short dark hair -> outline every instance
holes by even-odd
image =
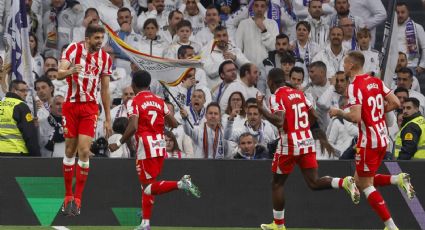
[[[347,57],[349,57],[354,63],[358,65],[358,67],[362,68],[363,67],[365,62],[365,58],[363,54],[359,51],[351,51],[347,53]]]
[[[184,27],[188,27],[192,30],[193,29],[190,21],[186,20],[181,20],[176,26],[176,30],[178,30]]]
[[[33,37],[33,38],[35,42],[35,46],[33,50],[31,50],[31,54],[33,57],[37,54],[38,50],[38,39],[36,35],[32,32],[30,32],[29,35],[29,37]]]
[[[246,76],[246,72],[250,72],[251,68],[251,66],[254,64],[250,63],[246,63],[242,65],[239,72],[240,76],[240,78],[242,78]]]
[[[224,70],[224,66],[229,64],[233,64],[237,69],[237,65],[231,60],[226,60],[222,62],[219,67],[218,72],[220,76],[222,74]]]
[[[222,25],[220,25],[216,26],[216,27],[213,32],[214,32],[214,34],[218,32],[226,30],[227,32],[227,28],[226,27]]]
[[[409,11],[409,8],[407,2],[402,1],[398,2],[398,0],[396,6],[405,6]]]
[[[399,51],[398,54],[401,55],[405,56],[406,60],[407,58],[407,57],[406,53]]]
[[[89,12],[91,11],[95,12],[99,17],[99,14],[96,8],[95,8],[89,7],[91,8],[87,8],[85,12],[84,18],[86,18]]]
[[[189,51],[189,49],[193,50],[195,49],[191,46],[189,45],[183,45],[179,47],[177,54],[178,58],[180,59],[186,55],[188,49]]]
[[[298,27],[302,25],[302,26],[306,27],[306,28],[308,31],[309,33],[311,30],[311,25],[306,21],[299,21],[296,25],[296,29],[300,28]]]
[[[207,105],[206,110],[207,111],[208,111],[210,107],[217,107],[219,110],[220,115],[221,113],[221,109],[219,103],[215,102],[211,102]]]
[[[119,117],[114,120],[112,128],[114,132],[120,134],[124,134],[125,131],[128,125],[128,118],[126,117]]]
[[[174,10],[170,12],[168,16],[168,21],[171,21],[175,13],[182,14],[184,14],[178,10]]]
[[[403,87],[398,87],[394,90],[394,94],[396,94],[400,92],[405,92],[408,96],[409,94],[409,93],[408,89],[407,89]]]
[[[413,76],[413,72],[410,68],[406,67],[402,67],[396,72],[399,73],[405,73],[409,74],[409,77],[412,78]]]
[[[404,103],[407,102],[412,102],[413,105],[417,108],[421,107],[420,106],[420,101],[416,98],[410,97],[406,99],[405,99]]]
[[[276,36],[276,40],[281,39],[287,39],[289,42],[289,38],[288,35],[284,34],[285,33],[281,33]]]
[[[249,132],[244,132],[246,133],[242,133],[239,137],[238,140],[238,144],[239,144],[242,138],[247,137],[249,136],[253,138],[254,143],[255,143],[259,142],[257,140],[254,136],[254,135]]]
[[[17,90],[17,85],[22,84],[27,85],[27,83],[25,81],[21,80],[20,80],[14,79],[16,80],[12,80],[9,86],[9,91],[12,91],[13,89]]]
[[[117,15],[122,12],[130,12],[131,15],[131,10],[129,8],[125,7],[122,7],[117,11]]]
[[[55,60],[55,61],[58,65],[58,59],[52,56],[46,56],[48,57],[44,57],[44,61],[45,63],[47,59],[51,59]]]
[[[151,77],[150,73],[144,70],[139,70],[135,72],[134,73],[132,78],[132,82],[137,88],[141,89],[142,88],[148,88],[150,85],[151,81]]]
[[[45,76],[38,78],[34,83],[34,90],[36,90],[36,87],[38,83],[42,83],[43,82],[47,84],[48,86],[53,88],[52,93],[51,91],[51,96],[55,95],[54,94],[54,90],[55,88],[51,80],[51,79],[46,76]]]
[[[216,5],[211,4],[207,6],[206,9],[207,10],[213,9],[217,10],[218,14],[219,12],[219,10],[214,6]]]
[[[284,71],[282,69],[278,68],[274,68],[270,70],[267,77],[268,81],[270,81],[274,83],[274,84],[280,86],[278,85],[283,85],[285,84]]]
[[[89,24],[86,29],[85,33],[85,37],[91,37],[93,34],[98,33],[105,33],[105,29],[101,26],[96,24]]]
[[[297,73],[301,73],[303,77],[302,79],[306,78],[305,77],[304,69],[303,68],[298,66],[294,66],[290,71],[289,76],[291,76],[293,72]]]
[[[326,73],[327,69],[327,68],[325,63],[321,61],[316,61],[312,63],[308,66],[308,68],[312,68],[314,67],[323,69]]]
[[[243,108],[248,108],[246,107],[250,104],[256,104],[257,103],[257,99],[253,97],[249,98],[248,98],[245,103],[245,107]]]
[[[146,20],[143,25],[143,29],[147,29],[146,28],[149,24],[153,24],[158,30],[159,26],[157,20],[154,18],[150,18],[146,19]]]
[[[310,0],[309,4],[308,2],[308,7],[310,7],[311,3],[311,2],[315,1],[319,2],[323,4],[322,0]]]
[[[289,52],[284,52],[281,57],[280,62],[281,64],[286,63],[290,63],[295,64],[296,62],[296,60],[294,56]]]

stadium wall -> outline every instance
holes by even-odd
[[[81,215],[73,218],[61,216],[59,212],[64,193],[61,164],[62,159],[18,158],[0,158],[0,225],[63,225],[67,226],[78,225],[138,225],[141,196],[133,159],[92,159],[89,179],[83,195],[83,203]],[[166,160],[161,178],[168,180],[177,180],[184,174],[192,174],[192,179],[202,190],[202,199],[195,199],[180,191],[156,197],[152,220],[153,225],[170,226],[248,227],[255,227],[272,220],[272,211],[270,185],[271,178],[270,161],[196,160]],[[286,225],[292,227],[317,228],[356,228],[360,229],[383,228],[383,224],[368,205],[363,195],[359,205],[354,205],[343,190],[332,190],[313,192],[308,189],[299,170],[295,169],[294,173],[289,177],[285,191],[286,199]],[[393,215],[394,219],[401,229],[419,229],[420,227],[399,190],[394,186],[379,188]],[[413,161],[411,162],[397,162],[402,170],[411,173],[419,201],[425,204],[425,161]],[[354,164],[349,161],[321,161],[319,174],[343,177],[354,173]],[[388,169],[382,165],[380,172],[387,173]]]

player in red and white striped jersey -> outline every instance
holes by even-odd
[[[112,134],[110,112],[109,84],[111,72],[112,61],[109,55],[101,49],[102,42],[104,38],[105,30],[98,25],[89,25],[86,30],[85,35],[85,41],[78,43],[73,43],[68,46],[64,52],[59,66],[58,75],[58,80],[66,79],[68,83],[68,91],[65,102],[63,105],[63,116],[64,136],[66,140],[65,156],[63,160],[63,171],[66,191],[64,204],[62,210],[65,215],[79,215],[80,211],[82,194],[89,171],[89,163],[90,147],[94,136],[98,113],[98,106],[96,97],[99,81],[101,86],[101,94],[106,120],[104,125],[107,138]],[[79,158],[76,168],[76,176],[75,195],[72,191],[72,183],[74,171],[75,160],[75,156],[78,151]]]
[[[261,229],[285,229],[284,224],[284,201],[283,188],[287,178],[297,163],[300,167],[306,182],[311,190],[320,190],[344,187],[356,204],[359,194],[352,177],[338,178],[333,178],[328,176],[319,178],[318,173],[318,165],[316,160],[315,143],[310,127],[310,122],[314,122],[316,116],[311,104],[305,97],[303,92],[285,83],[284,73],[282,69],[274,68],[269,73],[267,83],[273,95],[269,99],[270,112],[263,108],[263,95],[257,95],[257,104],[264,117],[278,128],[280,137],[272,164],[273,179],[272,182],[272,190],[273,212],[274,220],[272,224],[261,224]]]
[[[189,175],[185,175],[180,181],[155,181],[162,169],[164,157],[166,154],[166,143],[164,135],[164,125],[166,121],[170,127],[177,127],[178,123],[175,118],[171,115],[163,99],[149,91],[149,86],[151,81],[151,77],[149,73],[145,71],[138,71],[133,74],[132,86],[136,96],[127,103],[129,122],[128,126],[121,139],[116,143],[110,144],[109,149],[113,151],[117,150],[122,143],[126,143],[135,134],[136,143],[136,152],[137,156],[136,167],[143,190],[142,197],[142,203],[143,217],[142,222],[138,229],[142,230],[146,230],[150,229],[150,222],[151,212],[154,201],[154,195],[158,195],[170,192],[177,189],[181,189],[189,191],[196,197],[200,196],[198,189],[191,183]]]
[[[399,108],[400,103],[398,99],[384,84],[381,80],[363,73],[363,67],[365,60],[362,52],[354,51],[347,54],[344,60],[344,72],[350,79],[351,83],[348,87],[347,92],[349,99],[350,112],[345,112],[340,109],[330,108],[330,116],[336,116],[341,117],[349,121],[358,123],[359,131],[359,139],[357,144],[356,163],[356,170],[355,177],[357,185],[365,194],[369,203],[375,211],[385,223],[387,229],[398,229],[394,223],[382,197],[374,186],[382,186],[394,184],[399,185],[407,194],[411,200],[414,194],[413,187],[410,182],[410,176],[404,172],[397,175],[384,175],[376,173],[386,153],[386,148],[389,140],[387,127],[385,117],[385,113]]]

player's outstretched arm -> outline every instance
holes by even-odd
[[[177,120],[176,121],[175,117],[170,114],[169,114],[165,116],[165,120],[169,127],[176,128],[177,128],[179,124]]]
[[[71,75],[74,73],[76,73],[81,72],[83,68],[81,65],[77,64],[72,67],[70,62],[66,60],[61,60],[59,64],[59,66],[57,80],[62,80]]]
[[[257,94],[256,98],[257,100],[257,106],[260,112],[266,119],[267,120],[279,129],[283,127],[285,114],[283,111],[277,111],[272,114],[272,113],[265,108],[264,109],[263,103],[264,105],[263,100],[264,96],[260,94]]]
[[[385,98],[386,103],[384,108],[385,113],[392,111],[400,107],[400,102],[396,95],[393,93],[389,93]]]
[[[109,150],[112,152],[116,151],[123,143],[127,143],[128,140],[134,135],[137,130],[138,124],[138,116],[134,115],[130,116],[128,125],[125,131],[120,140],[116,143],[109,144]]]
[[[331,117],[339,117],[351,122],[356,123],[360,122],[361,120],[361,105],[352,105],[349,112],[345,112],[342,110],[338,108],[331,108],[329,111],[330,118]]]

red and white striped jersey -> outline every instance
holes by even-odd
[[[315,144],[310,127],[308,116],[308,111],[312,109],[312,105],[305,97],[302,91],[285,86],[283,86],[276,90],[276,92],[269,99],[270,108],[272,113],[279,111],[283,111],[285,115],[283,127],[279,129],[280,140],[276,150],[276,154],[291,155],[300,155],[315,152]]]
[[[359,138],[357,143],[357,147],[369,148],[376,149],[374,148],[386,147],[389,141],[387,125],[386,126],[384,104],[385,106],[385,97],[392,91],[387,88],[381,80],[375,77],[370,76],[366,74],[356,76],[352,83],[348,87],[347,89],[349,100],[348,106],[359,105],[361,106],[361,121],[358,125],[359,131]]]
[[[97,102],[97,90],[100,78],[106,75],[111,75],[112,71],[112,60],[108,53],[107,53],[101,49],[94,53],[89,53],[83,41],[78,43],[71,43],[64,51],[61,59],[69,61],[72,66],[78,64],[83,65],[83,71],[79,73],[74,73],[71,77],[67,77],[66,80],[68,84],[68,90],[65,101],[72,102],[90,102],[92,101]]]
[[[127,103],[128,113],[128,117],[134,116],[138,116],[138,128],[135,135],[136,143],[137,159],[141,160],[149,158],[162,157],[166,155],[166,144],[164,136],[164,132],[165,116],[170,113],[167,106],[163,100],[149,91],[141,91],[131,100]]]

